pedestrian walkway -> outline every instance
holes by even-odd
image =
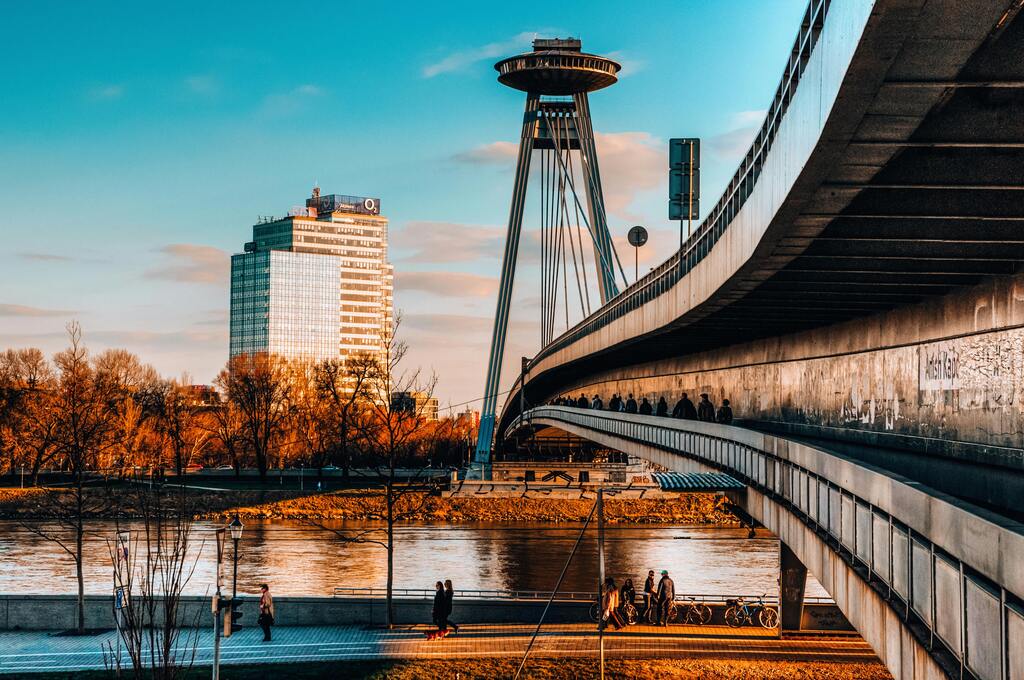
[[[264,644],[260,630],[246,627],[221,643],[221,655],[223,664],[274,663],[383,658],[446,658],[522,656],[535,626],[518,624],[514,625],[463,625],[459,633],[437,641],[427,641],[428,626],[400,626],[391,630],[353,626],[274,628],[274,641]],[[637,625],[605,636],[606,656],[612,658],[689,657],[804,661],[863,662],[877,659],[861,638],[779,640],[763,629],[677,626],[668,629]],[[102,651],[118,645],[115,631],[89,636],[59,636],[44,632],[0,632],[0,673],[20,675],[33,672],[102,669],[109,666],[110,654]],[[593,624],[561,624],[543,628],[531,654],[544,657],[596,655],[599,647]],[[199,631],[194,665],[210,665],[213,655],[212,630]],[[702,635],[698,638],[686,630],[695,627]],[[130,663],[122,651],[122,664]]]

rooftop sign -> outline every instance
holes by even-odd
[[[380,198],[364,197],[331,194],[310,199],[306,202],[308,207],[315,207],[319,213],[341,212],[376,215],[380,214]]]

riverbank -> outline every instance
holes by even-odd
[[[235,490],[217,491],[186,489],[187,497],[197,519],[227,520],[237,515],[243,520],[276,520],[321,521],[379,519],[386,510],[384,493],[378,489],[361,489],[316,493],[287,490]],[[411,493],[402,497],[397,509],[409,522],[580,522],[588,517],[593,506],[593,499],[456,497],[446,498],[418,493]],[[675,498],[641,499],[605,498],[605,521],[611,524],[679,524],[729,526],[737,526],[737,519],[725,509],[725,499],[713,494],[681,494]],[[44,493],[38,489],[0,489],[0,519],[47,519],[45,504],[39,503]],[[131,493],[119,495],[120,510],[96,502],[87,506],[101,508],[88,516],[92,519],[113,519],[116,513],[131,518]],[[106,492],[96,489],[88,492],[97,496]]]
[[[848,663],[688,659],[612,660],[606,662],[606,677],[615,680],[645,680],[652,678],[676,680],[725,679],[743,678],[747,680],[891,680],[891,676],[881,663]],[[344,661],[344,677],[354,680],[487,680],[513,677],[520,659],[446,659],[440,660]],[[226,665],[221,667],[221,679],[226,680],[263,680],[267,678],[287,677],[293,680],[318,680],[338,677],[338,662],[306,662],[299,664]],[[521,676],[533,680],[589,679],[598,677],[596,660],[563,658],[555,659],[531,658]],[[102,671],[32,673],[31,680],[113,680],[115,673]],[[198,680],[208,678],[211,670],[206,667],[195,667],[178,675],[181,680]]]

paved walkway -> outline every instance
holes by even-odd
[[[376,658],[434,658],[522,656],[535,627],[527,625],[464,625],[458,634],[438,641],[426,641],[427,626],[402,626],[391,630],[353,626],[274,628],[274,641],[264,644],[261,631],[248,626],[222,642],[222,662],[226,664],[288,662]],[[803,638],[779,640],[763,629],[745,628],[674,626],[667,629],[648,626],[634,626],[606,636],[606,654],[609,658],[692,657],[806,661],[859,662],[876,660],[874,653],[859,637],[828,639]],[[0,674],[20,674],[45,671],[67,671],[106,668],[103,649],[118,642],[113,631],[90,636],[58,636],[43,632],[0,632]],[[559,624],[543,628],[531,653],[542,657],[597,655],[598,643],[592,624]],[[199,631],[195,665],[209,665],[213,656],[212,630]]]

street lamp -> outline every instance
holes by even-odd
[[[237,514],[228,525],[229,531],[234,544],[233,567],[232,602],[235,599],[237,590],[237,575],[238,553],[238,546],[244,527]]]

